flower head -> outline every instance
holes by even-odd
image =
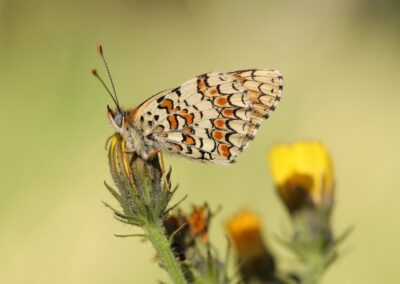
[[[318,142],[297,142],[292,144],[275,146],[271,151],[269,159],[271,165],[272,175],[278,189],[280,195],[291,213],[293,213],[303,208],[315,208],[329,211],[332,206],[334,185],[332,164],[330,156],[324,145]]]
[[[116,134],[111,139],[108,155],[111,174],[117,187],[117,191],[106,184],[107,188],[113,195],[121,205],[124,214],[119,214],[115,211],[119,220],[137,225],[143,225],[149,220],[159,220],[163,218],[167,212],[167,206],[174,192],[170,190],[170,172],[166,175],[162,169],[158,157],[144,161],[134,153],[126,152],[125,143],[120,135]]]
[[[274,278],[275,264],[274,259],[267,249],[262,236],[260,218],[249,210],[242,210],[230,219],[227,223],[227,230],[237,254],[242,276],[246,283],[253,278],[260,280],[270,280]]]

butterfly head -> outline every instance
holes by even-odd
[[[138,129],[132,124],[130,120],[130,116],[131,112],[127,111],[128,112],[123,112],[118,108],[114,111],[107,105],[108,113],[108,117],[113,128],[114,128],[115,132],[119,134],[123,139],[125,143],[126,151],[129,152],[135,152],[139,154],[143,159],[147,160],[148,156],[145,145],[144,146],[142,134],[139,129]]]
[[[117,111],[113,111],[108,105],[107,107],[108,113],[108,117],[112,126],[116,132],[121,134],[123,130],[124,126],[123,128],[125,118],[125,114],[121,111],[118,108]]]

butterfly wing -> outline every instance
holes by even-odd
[[[279,101],[283,85],[283,78],[277,70],[268,70],[250,69],[224,73],[218,72],[204,74],[190,80],[175,88],[161,92],[152,97],[139,106],[134,112],[133,118],[134,122],[143,133],[145,138],[153,142],[155,147],[164,151],[182,155],[189,158],[205,162],[220,163],[227,163],[234,162],[237,157],[249,144],[253,140],[260,125],[275,109]]]

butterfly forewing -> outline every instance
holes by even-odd
[[[277,70],[268,70],[251,69],[231,72],[216,72],[204,74],[190,80],[175,88],[161,92],[141,104],[134,112],[133,121],[142,132],[145,138],[150,140],[160,150],[185,156],[192,159],[216,163],[228,163],[233,162],[255,136],[258,128],[276,107],[279,101],[283,85],[283,78]]]

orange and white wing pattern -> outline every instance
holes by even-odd
[[[260,125],[275,109],[280,100],[281,93],[283,86],[283,78],[279,72],[275,70],[250,69],[230,72],[216,72],[204,74],[190,80],[175,88],[161,92],[146,101],[135,110],[133,118],[137,127],[142,131],[144,138],[154,145],[156,149],[185,156],[191,159],[214,163],[233,163],[237,157],[249,144],[253,140]]]

